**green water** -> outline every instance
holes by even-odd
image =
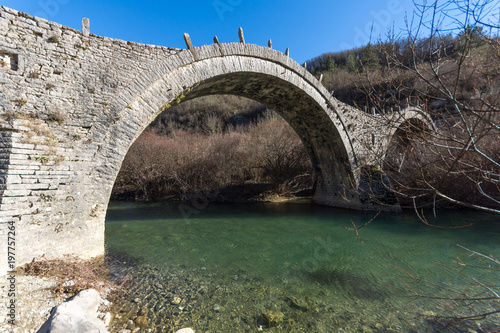
[[[142,308],[149,308],[148,320],[153,332],[168,332],[184,327],[191,327],[197,332],[413,332],[448,332],[493,331],[500,322],[498,317],[491,316],[481,321],[450,322],[446,320],[434,320],[434,316],[468,316],[477,312],[488,312],[499,305],[499,301],[482,301],[469,305],[461,301],[444,301],[412,296],[412,291],[427,296],[461,296],[463,291],[472,296],[485,295],[485,289],[466,276],[473,275],[475,279],[500,291],[499,270],[490,261],[474,256],[460,248],[456,244],[499,258],[500,222],[496,216],[477,212],[442,212],[436,218],[429,218],[430,223],[450,226],[473,223],[471,227],[460,229],[439,229],[426,226],[411,213],[399,214],[381,214],[369,225],[360,231],[361,242],[354,231],[345,230],[344,226],[352,227],[351,220],[359,226],[371,219],[374,214],[356,212],[312,205],[306,202],[266,204],[210,205],[188,219],[183,218],[177,204],[110,203],[106,220],[106,245],[108,258],[116,258],[114,268],[116,276],[131,274],[135,277],[127,287],[129,293],[116,303],[114,311],[120,314],[114,325],[117,331]],[[456,264],[458,257],[465,264],[489,268],[485,269]]]

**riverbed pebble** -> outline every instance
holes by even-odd
[[[171,304],[176,305],[180,304],[182,301],[182,299],[180,297],[176,296],[172,298],[171,303]]]

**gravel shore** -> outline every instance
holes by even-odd
[[[19,333],[33,333],[37,331],[48,318],[53,307],[61,303],[64,299],[55,299],[48,288],[53,286],[58,282],[55,279],[41,278],[30,276],[23,276],[15,275],[15,298],[9,297],[9,291],[11,284],[8,279],[10,275],[0,277],[0,286],[1,290],[0,297],[0,332]],[[15,299],[15,321],[15,325],[8,324],[12,317],[8,317],[9,311],[7,307],[10,303],[11,299]]]

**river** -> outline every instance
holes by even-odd
[[[473,255],[456,244],[500,259],[500,222],[498,216],[474,211],[453,211],[439,212],[436,218],[427,215],[429,223],[450,227],[472,223],[468,228],[437,228],[424,225],[413,212],[381,214],[357,234],[343,227],[361,226],[372,218],[374,214],[313,205],[307,201],[281,203],[211,204],[184,218],[186,207],[176,203],[110,203],[106,220],[106,251],[115,277],[133,276],[126,288],[127,294],[116,302],[113,310],[117,315],[115,330],[120,328],[142,308],[148,308],[148,323],[153,332],[170,332],[183,327],[191,327],[198,333],[207,332],[450,332],[493,331],[500,323],[499,317],[490,316],[486,320],[452,322],[434,317],[466,316],[499,308],[500,300],[471,302],[434,299],[440,297],[462,298],[464,294],[475,297],[488,295],[472,278],[499,291],[499,265],[478,255]]]

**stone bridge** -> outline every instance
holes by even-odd
[[[311,74],[285,54],[268,47],[246,44],[241,31],[239,42],[192,47],[186,35],[188,50],[141,44],[91,35],[88,30],[88,22],[84,18],[82,32],[0,6],[0,276],[9,269],[7,250],[8,227],[14,225],[16,230],[16,266],[21,265],[40,255],[55,257],[68,253],[88,257],[104,253],[104,220],[112,187],[125,155],[131,144],[157,115],[182,101],[212,94],[230,94],[247,97],[260,102],[277,111],[297,132],[308,151],[315,170],[314,202],[337,207],[377,210],[397,210],[399,206],[385,206],[363,197],[361,191],[371,184],[362,180],[361,171],[363,166],[379,166],[379,157],[384,155],[390,139],[399,126],[412,121],[429,122],[419,110],[408,110],[385,116],[373,116],[339,102]]]

